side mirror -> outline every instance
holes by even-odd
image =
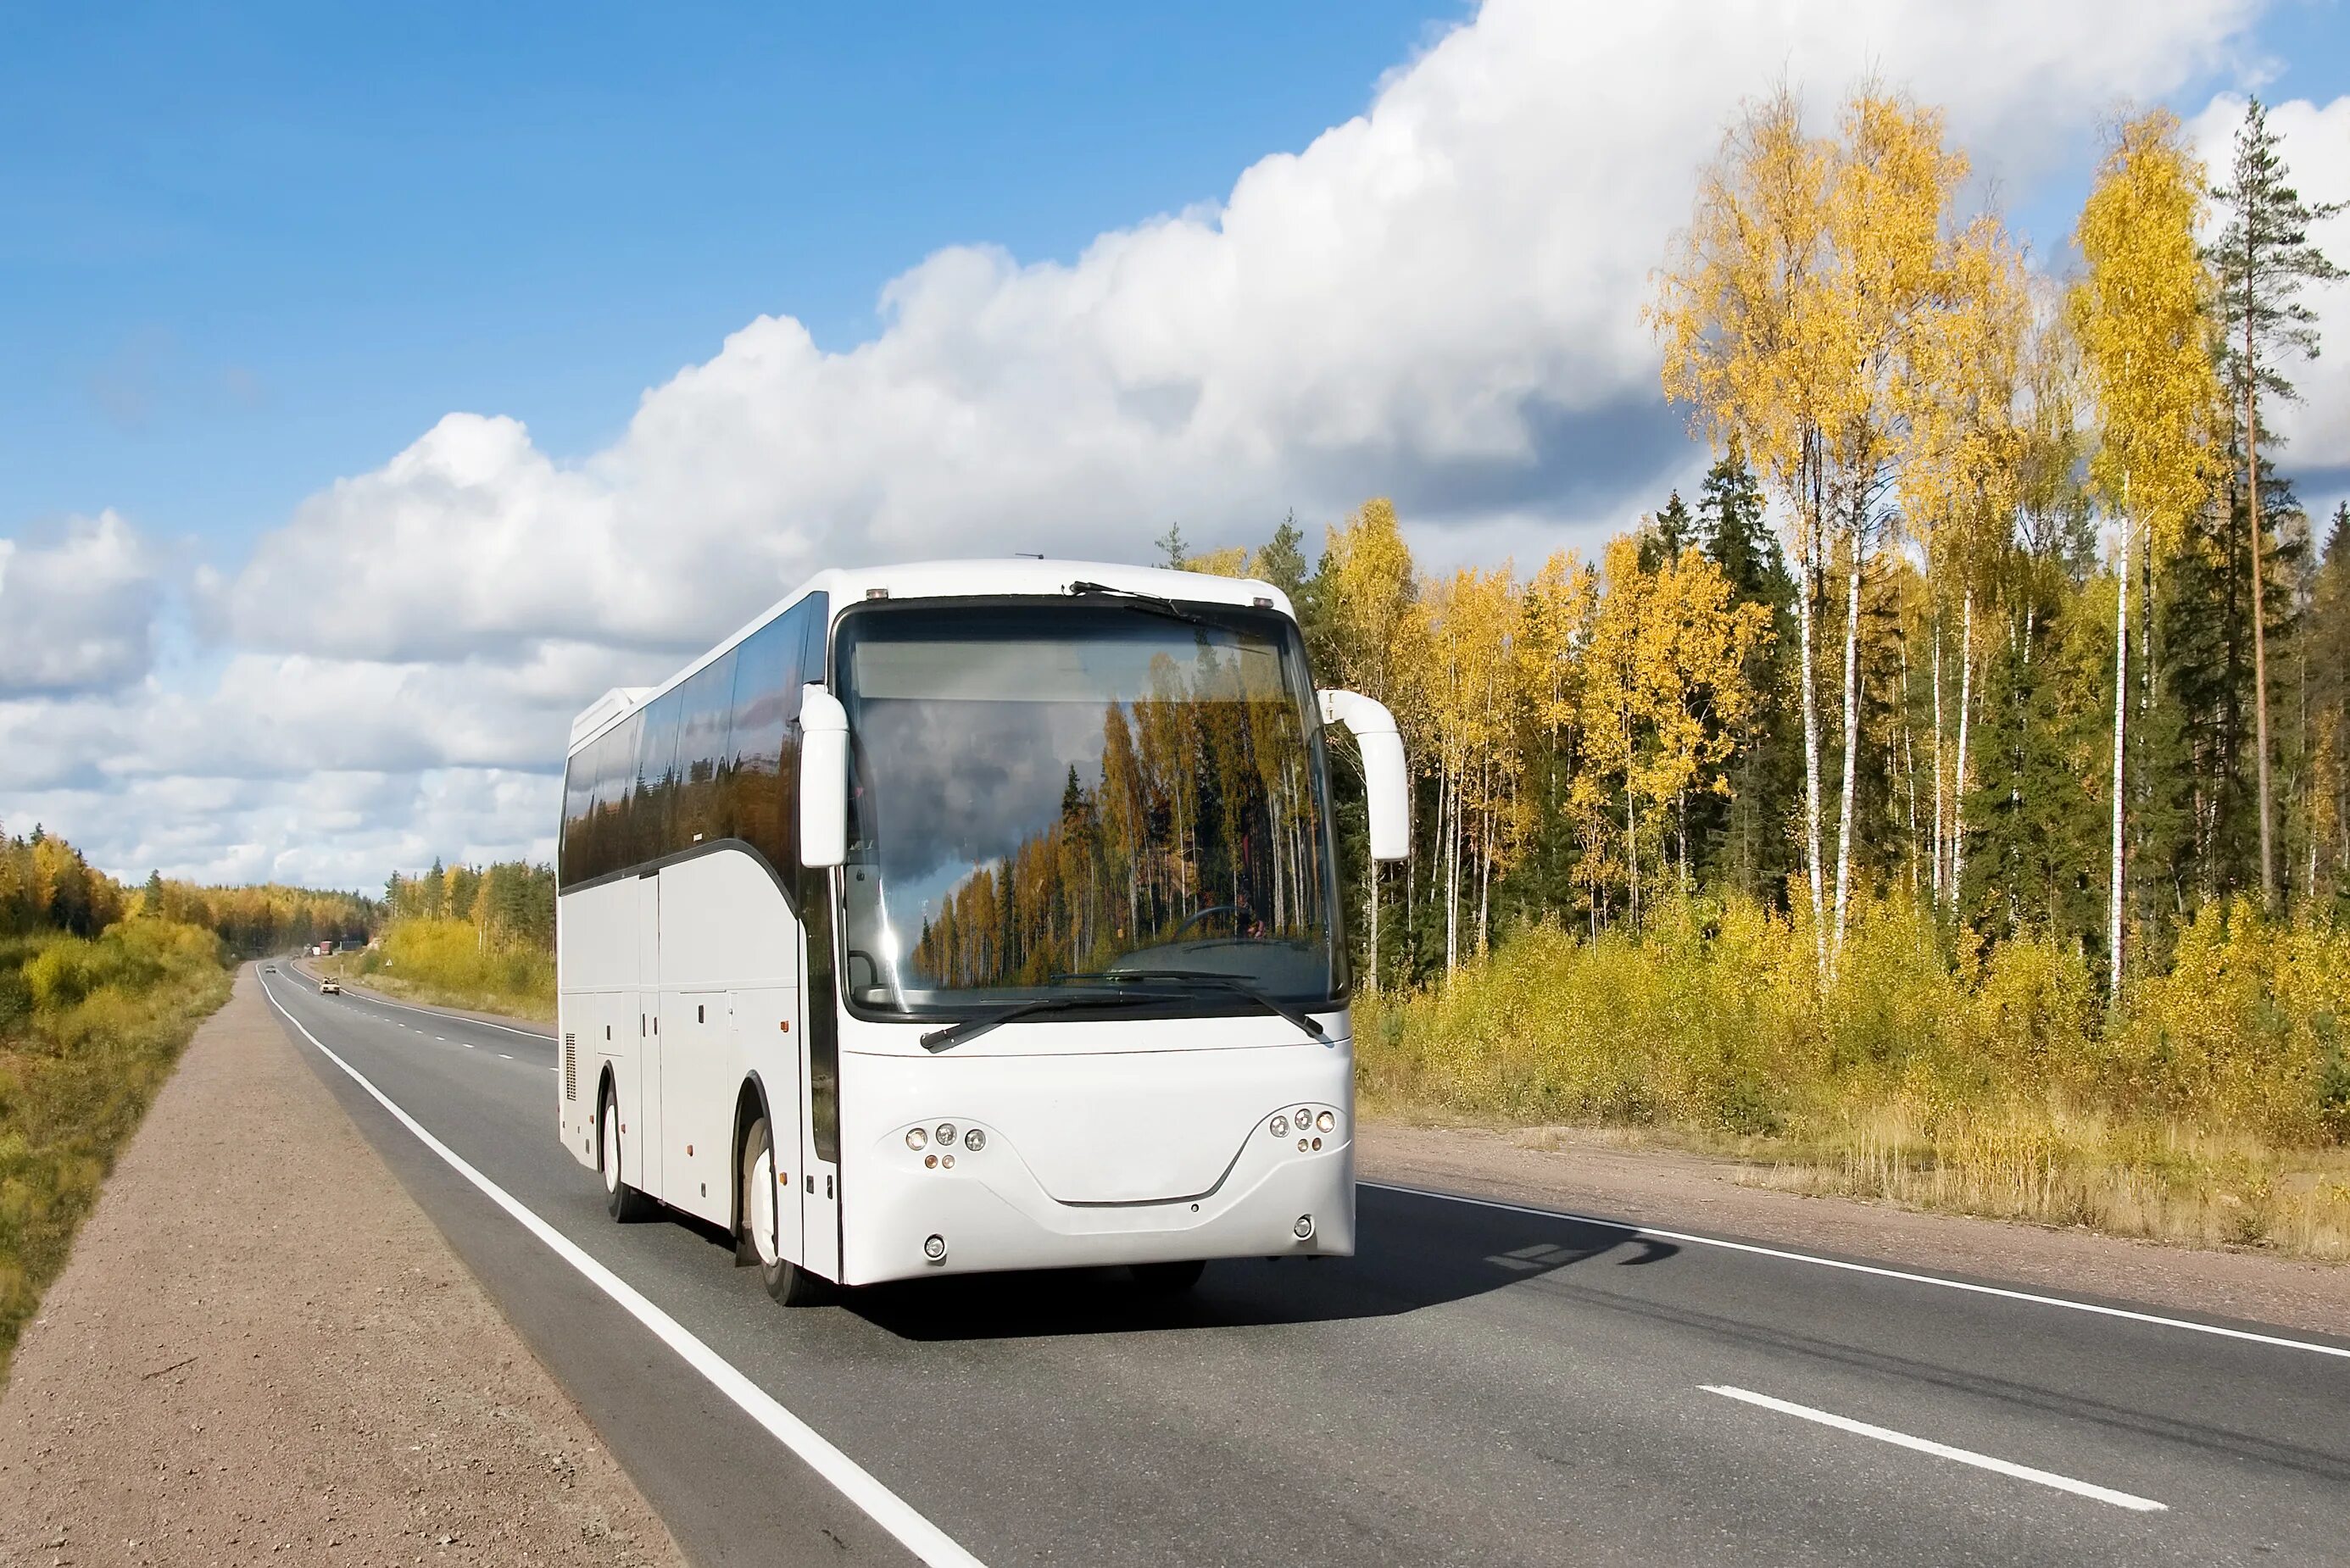
[[[844,705],[824,687],[811,684],[804,687],[800,712],[801,735],[798,776],[798,835],[801,863],[810,869],[838,867],[847,860],[847,720]]]
[[[1402,744],[1398,726],[1390,711],[1378,701],[1354,691],[1324,690],[1316,693],[1324,722],[1344,725],[1355,737],[1363,761],[1368,819],[1369,853],[1376,861],[1394,861],[1405,858],[1409,851],[1409,788]]]

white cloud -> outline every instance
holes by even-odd
[[[215,682],[191,700],[147,684],[107,696],[0,702],[0,791],[41,792],[62,828],[109,844],[108,865],[213,865],[347,881],[471,845],[520,845],[551,825],[552,786],[512,772],[556,758],[567,716],[614,680],[655,678],[821,564],[1026,550],[1139,558],[1170,521],[1201,545],[1261,539],[1290,508],[1310,526],[1378,493],[1395,495],[1431,563],[1593,542],[1686,478],[1692,458],[1679,413],[1662,407],[1639,304],[1727,114],[1785,74],[1823,114],[1866,72],[1944,106],[1988,182],[2012,192],[2087,156],[2085,138],[2122,100],[2157,98],[2236,68],[2255,0],[1988,0],[1974,5],[1706,0],[1609,7],[1499,0],[1384,79],[1366,113],[1242,172],[1222,202],[1103,234],[1072,262],[1031,264],[979,244],[940,251],[884,286],[879,336],[846,352],[822,352],[789,317],[761,317],[643,399],[621,438],[580,462],[555,462],[510,418],[452,412],[384,465],[311,497],[237,569],[199,576],[198,618],[230,650]],[[302,781],[314,770],[381,782],[340,817],[321,815]]]
[[[2314,515],[2330,512],[2333,503],[2350,495],[2350,280],[2304,287],[2301,300],[2316,313],[2322,354],[2315,361],[2290,361],[2282,368],[2301,393],[2301,400],[2263,410],[2263,423],[2272,421],[2287,443],[2279,460],[2287,473],[2304,478],[2300,497]],[[2269,105],[2267,117],[2295,189],[2311,206],[2350,200],[2350,94],[2321,106],[2303,99]],[[2233,139],[2242,120],[2247,100],[2240,94],[2221,93],[2188,124],[2190,137],[2216,184],[2227,182],[2232,160]],[[2309,237],[2337,265],[2350,268],[2350,209],[2312,227]]]
[[[452,414],[385,467],[322,493],[209,597],[240,643],[365,659],[445,658],[552,636],[683,648],[708,639],[819,564],[884,557],[1035,549],[1139,554],[1170,519],[1201,543],[1259,535],[1289,506],[1318,518],[1385,491],[1430,528],[1533,513],[1586,527],[1617,519],[1651,480],[1685,461],[1678,417],[1659,406],[1652,348],[1637,309],[1726,112],[1782,67],[1825,109],[1867,69],[1950,108],[1953,129],[2003,181],[2024,177],[2122,96],[2160,94],[2220,60],[2251,8],[2246,2],[1896,4],[1586,6],[1498,0],[1384,85],[1369,112],[1243,172],[1222,205],[1100,235],[1074,264],[1025,265],[982,246],[942,250],[885,287],[880,337],[845,353],[821,352],[795,320],[763,317],[645,399],[622,439],[578,465],[552,463],[514,421]]]
[[[48,540],[0,540],[0,701],[17,694],[69,692],[116,687],[144,676],[152,662],[153,622],[161,597],[158,565],[149,546],[123,519],[109,509],[94,518],[76,518]]]

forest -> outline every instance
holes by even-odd
[[[2333,1154],[2350,1133],[2350,1079],[2339,1028],[2350,992],[2350,506],[2315,522],[2302,508],[2273,418],[2320,349],[2308,294],[2342,275],[2306,234],[2337,207],[2303,201],[2255,100],[2225,170],[2202,170],[2161,111],[2113,130],[2064,275],[2037,268],[1995,214],[1959,210],[1970,166],[1932,108],[1871,88],[1815,136],[1791,94],[1754,101],[1735,116],[1658,272],[1650,312],[1666,391],[1715,452],[1694,497],[1670,493],[1596,558],[1423,573],[1393,507],[1376,500],[1331,530],[1316,561],[1293,522],[1260,548],[1193,557],[1175,528],[1160,543],[1170,562],[1276,581],[1298,604],[1320,680],[1369,692],[1398,712],[1416,773],[1413,857],[1378,869],[1360,855],[1358,807],[1339,810],[1358,969],[1365,1094],[1396,1109],[1492,1120],[1606,1120],[1763,1143],[1842,1188],[2207,1239],[2279,1239],[2335,1256],[2350,1251],[2350,1187]]]

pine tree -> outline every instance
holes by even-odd
[[[1180,523],[1170,523],[1168,529],[1153,543],[1161,555],[1161,565],[1170,569],[1182,570],[1190,557],[1190,546],[1184,537]]]
[[[2293,400],[2298,394],[2276,364],[2287,350],[2313,359],[2320,348],[2314,314],[2298,296],[2304,284],[2337,280],[2345,274],[2307,239],[2310,226],[2344,210],[2341,203],[2305,204],[2293,187],[2260,99],[2251,98],[2235,140],[2231,183],[2210,193],[2229,217],[2212,258],[2219,276],[2223,329],[2222,371],[2240,432],[2235,470],[2247,492],[2241,535],[2249,541],[2250,585],[2247,600],[2251,628],[2260,883],[2264,903],[2273,909],[2278,898],[2272,793],[2263,556],[2271,510],[2262,498],[2262,398]]]

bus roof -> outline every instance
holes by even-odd
[[[629,713],[647,704],[733,648],[813,591],[828,593],[833,613],[880,593],[893,599],[1064,595],[1072,582],[1091,582],[1115,588],[1196,602],[1253,606],[1263,601],[1294,618],[1294,607],[1284,591],[1264,580],[1120,564],[1022,557],[931,561],[818,572],[658,686],[614,688],[580,712],[571,725],[570,753]]]

